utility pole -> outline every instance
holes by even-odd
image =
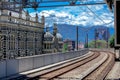
[[[77,51],[78,49],[78,25],[76,28],[76,37],[77,47]]]
[[[107,49],[109,46],[109,42],[108,44],[109,38],[109,29],[108,27],[106,32],[107,36]]]
[[[97,30],[95,28],[95,49],[96,47],[96,40]]]
[[[86,33],[86,42],[87,46],[86,46],[88,49],[88,33]]]

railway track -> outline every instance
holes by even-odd
[[[104,80],[106,76],[112,68],[115,62],[114,63],[115,59],[114,61],[114,55],[112,53],[108,52],[108,58],[100,65],[98,66],[100,67],[98,67],[90,73],[85,77],[83,78],[86,80]]]
[[[112,67],[114,63],[114,55],[112,53],[106,52],[102,52],[94,51],[94,53],[93,54],[83,58],[67,63],[63,64],[51,69],[40,72],[39,71],[35,73],[30,73],[32,74],[27,75],[27,77],[24,77],[18,78],[15,80],[79,80],[83,79],[87,80],[85,79],[96,80],[101,80],[105,78],[105,77]],[[82,69],[81,70],[81,71],[78,70]],[[95,63],[97,64],[92,64]],[[71,77],[72,76],[74,77]]]
[[[43,79],[50,80],[54,79],[54,78],[66,73],[80,66],[85,64],[90,61],[93,60],[101,54],[97,53],[92,56],[86,59],[82,60],[79,61],[75,63],[64,67],[53,71],[48,73],[42,74],[41,77],[40,75],[38,79]]]
[[[34,80],[32,79],[39,80],[37,79],[41,80],[43,79],[46,80],[51,80],[58,76],[59,76],[68,72],[78,67],[87,63],[92,60],[93,60],[99,56],[101,54],[97,52],[94,52],[94,54],[85,58],[79,60],[71,64],[58,68],[46,73],[40,75],[32,78],[27,79],[30,80]]]

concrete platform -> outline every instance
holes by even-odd
[[[120,60],[119,62],[115,62],[115,63],[112,69],[108,74],[106,78],[106,79],[111,80],[120,80]]]
[[[111,80],[120,80],[120,61],[119,56],[120,58],[119,50],[116,50],[115,56],[116,60],[115,58],[116,61],[112,69],[108,74],[106,77],[106,79]]]
[[[1,79],[3,80],[7,80],[18,77],[24,75],[28,76],[26,75],[36,72],[40,71],[39,72],[53,67],[61,65],[65,63],[73,61],[81,58],[81,59],[91,55],[93,54],[91,51],[81,56],[71,59],[60,62],[46,66],[39,68],[27,71],[19,73],[21,75],[16,75],[18,74],[5,78]]]

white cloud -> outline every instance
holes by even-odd
[[[109,13],[109,11],[106,11],[108,10],[103,7],[105,6],[90,6],[88,7],[92,10],[93,8],[93,12],[95,13],[93,13],[86,7],[67,7],[57,8],[49,10],[44,10],[40,12],[38,12],[39,16],[44,15],[46,18],[46,24],[51,26],[55,22],[59,24],[65,24],[78,25],[89,26],[98,25],[102,25],[106,23],[111,23],[108,25],[107,26],[111,25],[109,26],[111,26],[114,24],[109,22],[113,21],[113,17],[114,17],[113,13]],[[36,15],[35,14],[35,12],[29,14],[32,16]],[[104,21],[105,23],[102,22]]]
[[[33,12],[29,14],[33,17],[35,17],[35,14],[37,13]]]

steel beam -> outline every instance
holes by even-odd
[[[57,0],[53,1],[45,1],[41,0],[43,1],[39,0],[36,2],[33,1],[33,2],[28,1],[26,4],[23,2],[14,2],[16,1],[12,2],[2,2],[3,6],[1,6],[1,8],[5,8],[8,9],[6,8],[10,9],[9,5],[10,6],[17,5],[13,7],[11,7],[16,9],[25,8],[34,8],[35,5],[37,8],[43,8],[56,7],[69,6],[79,6],[92,5],[100,5],[107,4],[103,1],[92,1],[94,2],[86,1],[87,2],[83,1],[85,2],[77,0],[78,1],[80,2],[75,2],[75,4],[71,4],[69,0],[65,0],[64,2],[64,0],[60,0],[56,1]],[[61,2],[63,3],[60,3]],[[9,6],[6,6],[7,5]]]

